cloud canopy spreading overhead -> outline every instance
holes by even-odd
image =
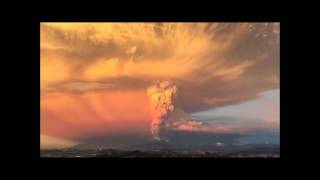
[[[173,80],[180,90],[175,102],[187,113],[193,113],[240,103],[246,101],[258,98],[260,93],[272,89],[279,88],[280,40],[280,23],[41,23],[41,123],[41,133],[62,137],[79,138],[90,135],[99,136],[106,133],[125,132],[148,132],[151,115],[148,108],[148,98],[145,90],[151,85],[160,80]]]

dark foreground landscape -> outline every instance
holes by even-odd
[[[242,148],[224,149],[225,148],[215,149],[202,150],[186,149],[187,150],[180,149],[174,150],[170,149],[157,149],[135,150],[127,150],[105,149],[92,149],[82,150],[78,149],[42,150],[40,156],[44,158],[279,158],[280,156],[279,147],[264,148],[258,147],[240,147]]]

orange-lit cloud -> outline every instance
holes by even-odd
[[[256,98],[260,92],[279,87],[279,36],[280,28],[278,23],[130,23],[41,23],[40,61],[41,67],[41,133],[57,137],[76,139],[86,136],[96,136],[126,132],[138,133],[148,133],[151,119],[146,89],[157,80],[173,80],[179,88],[177,104],[188,113],[196,112],[237,103]],[[230,131],[235,128],[227,127]]]
[[[148,132],[150,120],[150,116],[146,97],[144,91],[115,91],[113,92],[100,92],[75,94],[53,93],[43,95],[41,103],[41,132],[52,136],[64,138],[78,139],[87,135],[99,136],[100,135],[108,135],[120,133],[144,133]]]

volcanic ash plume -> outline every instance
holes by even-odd
[[[233,125],[223,125],[225,124],[218,125],[214,125],[208,124],[198,120],[194,119],[185,112],[175,104],[175,99],[177,95],[177,86],[170,81],[161,81],[150,87],[149,87],[147,92],[150,100],[150,107],[152,116],[151,131],[152,136],[157,140],[164,140],[168,141],[168,135],[170,135],[170,132],[174,132],[180,131],[198,133],[196,132],[205,133],[215,133],[222,134],[239,133],[243,134],[251,131],[251,128],[243,128],[239,126]]]
[[[211,125],[194,119],[185,112],[182,109],[175,105],[175,99],[177,95],[177,86],[170,81],[161,81],[152,86],[148,88],[147,92],[150,100],[150,107],[152,116],[151,131],[152,136],[157,140],[167,140],[167,133],[171,131],[183,131],[194,132],[217,133],[245,133],[250,131],[250,129],[242,128],[237,126],[231,125]]]
[[[174,102],[176,95],[177,91],[177,87],[172,82],[168,81],[157,82],[154,86],[149,87],[147,92],[150,99],[150,105],[152,117],[151,129],[151,133],[154,138],[158,140],[162,139],[160,138],[161,132],[165,126],[165,121],[169,119],[168,118],[169,113],[174,111],[175,107],[174,106]]]

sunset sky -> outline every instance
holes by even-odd
[[[115,145],[118,137],[126,136],[150,138],[150,125],[152,118],[150,110],[150,101],[147,95],[147,89],[156,82],[169,80],[175,83],[178,88],[176,104],[180,108],[194,119],[210,124],[210,128],[205,129],[214,133],[242,133],[249,129],[252,132],[279,132],[280,118],[280,23],[274,23],[41,23],[40,30],[40,58],[41,110],[41,148],[66,147],[101,139],[111,139]],[[199,131],[192,127],[188,127],[183,130]]]

